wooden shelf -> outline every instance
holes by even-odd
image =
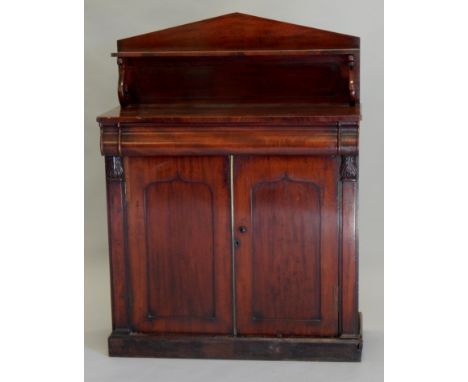
[[[346,122],[355,123],[360,120],[360,105],[353,106],[345,105],[289,104],[217,104],[187,103],[185,104],[130,105],[124,108],[117,107],[97,117],[97,121],[103,124],[128,123],[180,123],[189,122],[212,123],[291,123],[336,122]]]
[[[351,54],[359,51],[359,49],[295,49],[291,50],[178,50],[172,51],[168,50],[154,51],[133,51],[115,52],[110,55],[113,57],[219,57],[242,56],[303,56],[341,54]]]

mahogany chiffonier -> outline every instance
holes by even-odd
[[[358,309],[357,190],[358,133],[360,117],[359,90],[359,38],[242,14],[234,13],[117,41],[119,107],[96,118],[101,130],[101,148],[106,167],[113,329],[108,341],[110,356],[360,361],[362,348],[361,321]]]

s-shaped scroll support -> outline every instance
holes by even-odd
[[[124,59],[123,59],[119,57],[117,60],[119,70],[118,89],[118,95],[119,101],[122,107],[124,107],[128,105],[129,101],[129,95],[128,86],[125,80],[125,76],[126,66]]]
[[[349,85],[350,103],[353,107],[356,103],[356,99],[355,78],[355,62],[353,54],[348,56],[349,77]]]

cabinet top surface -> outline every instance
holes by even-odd
[[[275,124],[292,123],[337,122],[341,121],[354,123],[360,121],[360,106],[338,105],[296,104],[211,104],[187,103],[185,104],[164,104],[142,105],[130,105],[124,108],[117,107],[97,117],[97,121],[103,124],[128,123],[191,123],[195,122],[206,123],[271,123]]]
[[[244,54],[248,55],[265,54],[278,54],[285,55],[292,54],[327,53],[335,51],[350,51],[359,50],[359,38],[351,36],[298,25],[237,13],[233,13],[137,36],[118,40],[118,52],[112,55],[117,56],[147,56],[170,55],[215,55]]]

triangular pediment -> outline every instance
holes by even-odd
[[[190,51],[238,51],[261,50],[311,50],[334,49],[359,49],[359,38],[351,36],[259,17],[238,13],[233,13],[225,15],[124,39],[118,40],[118,52],[125,52]]]

